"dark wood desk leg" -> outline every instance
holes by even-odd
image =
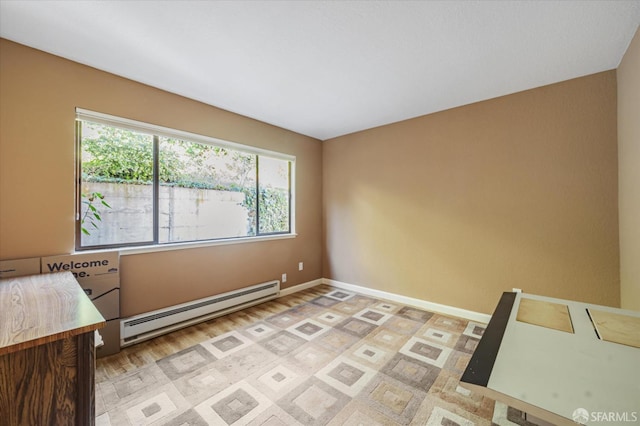
[[[76,419],[78,426],[95,426],[95,356],[94,331],[77,335],[78,351],[77,361],[78,383],[78,390]]]

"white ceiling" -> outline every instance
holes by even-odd
[[[99,1],[0,1],[0,6],[0,33],[2,37],[174,93],[323,140],[345,134],[539,86],[617,68],[640,22],[640,1]]]

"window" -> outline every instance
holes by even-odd
[[[286,234],[292,234],[292,186],[295,157],[147,124],[82,110],[77,110],[76,135],[78,150],[78,168],[76,246],[77,250],[147,245],[154,245]]]

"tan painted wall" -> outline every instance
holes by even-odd
[[[276,278],[287,271],[290,286],[324,277],[490,314],[501,292],[516,287],[535,293],[618,306],[620,300],[618,254],[616,115],[616,78],[614,70],[329,140],[324,143],[0,39],[0,259],[60,254],[73,251],[74,144],[73,123],[75,106],[297,155],[297,239],[293,239],[126,256],[122,258],[122,316],[126,316]],[[297,261],[305,261],[305,271],[297,272]]]
[[[320,141],[221,110],[1,39],[0,44],[0,260],[71,253],[74,248],[74,130],[75,106],[294,155],[297,159],[296,181],[297,239],[271,241],[125,256],[121,257],[122,315],[127,316],[277,278],[286,272],[289,279],[283,288],[321,278],[322,267],[321,180],[322,147]],[[298,261],[304,261],[305,271],[297,272]]]
[[[336,138],[323,143],[324,277],[484,313],[491,313],[502,292],[517,287],[530,293],[619,306],[619,272],[616,122],[616,72],[609,71]]]
[[[619,197],[621,288],[621,307],[640,311],[640,30],[638,30],[617,71],[618,91]]]

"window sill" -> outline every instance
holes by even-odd
[[[232,238],[220,240],[201,241],[195,242],[175,243],[156,245],[129,247],[124,247],[114,250],[119,251],[121,256],[141,254],[166,251],[170,251],[218,246],[236,244],[249,243],[296,238],[298,234],[292,233],[290,234],[285,234],[265,236],[252,237]],[[104,250],[93,250],[89,251],[76,251],[76,253],[84,253],[99,252]],[[103,251],[112,251],[115,249],[106,249]]]

